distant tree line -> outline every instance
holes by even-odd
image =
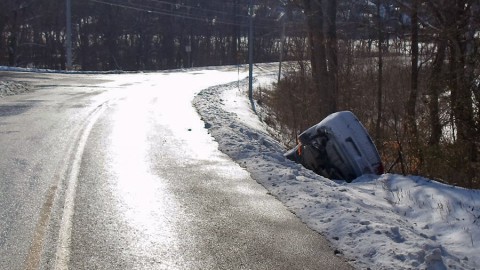
[[[72,26],[73,63],[79,70],[154,70],[198,66],[238,64],[247,62],[247,47],[249,3],[243,0],[212,0],[208,1],[190,0],[134,0],[71,0]],[[65,69],[66,55],[65,49],[66,35],[66,1],[36,0],[2,0],[0,12],[0,65],[21,66],[31,66],[41,68]],[[280,26],[277,19],[279,12],[266,1],[255,1],[254,9],[255,53],[255,61],[260,62],[278,60],[280,31]]]

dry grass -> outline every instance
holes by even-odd
[[[410,85],[410,71],[408,63],[404,57],[396,55],[384,58],[383,79],[383,108],[381,124],[381,138],[373,138],[380,153],[386,169],[390,168],[392,173],[410,174],[419,175],[443,181],[455,185],[471,188],[480,188],[480,181],[473,176],[472,172],[480,171],[480,164],[473,164],[466,162],[464,150],[445,132],[440,145],[428,146],[429,131],[427,106],[424,96],[420,95],[417,105],[417,112],[418,138],[414,138],[405,131],[405,105]],[[288,148],[296,145],[296,136],[307,128],[321,121],[319,114],[322,99],[315,93],[309,67],[302,62],[291,68],[283,79],[271,89],[263,89],[261,99],[263,106],[267,107],[270,113],[264,119],[275,131],[276,135]],[[378,90],[377,65],[377,59],[373,57],[363,58],[342,59],[343,65],[339,75],[339,90],[338,97],[339,110],[349,110],[354,112],[373,137],[377,113],[376,94]],[[442,101],[443,126],[451,125],[450,119],[444,115],[450,115],[448,102]],[[428,73],[428,67],[424,67],[421,72],[420,93],[425,93],[425,79]]]

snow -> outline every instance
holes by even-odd
[[[478,254],[480,243],[480,191],[450,186],[417,176],[404,176],[392,174],[376,175],[365,175],[349,183],[324,178],[284,158],[283,153],[287,150],[267,133],[268,128],[252,110],[245,90],[247,85],[244,79],[239,85],[235,82],[202,90],[194,98],[193,103],[205,123],[205,126],[218,143],[220,149],[248,171],[254,179],[264,186],[268,192],[279,200],[308,226],[328,238],[334,249],[358,269],[480,269],[480,258]],[[211,79],[218,81],[234,81],[237,77],[235,72],[214,72]],[[274,79],[268,76],[256,77],[256,85],[271,83]],[[206,87],[210,82],[198,83],[198,87]],[[0,92],[8,87],[0,84]],[[12,70],[1,66],[0,70]],[[257,112],[262,109],[256,103]],[[35,72],[44,72],[40,70],[27,70]],[[246,76],[242,72],[241,79]]]
[[[252,110],[245,89],[245,82],[238,87],[236,82],[228,85],[214,87],[201,91],[194,100],[194,104],[212,135],[219,144],[219,148],[248,171],[254,179],[260,183],[274,196],[311,228],[328,238],[335,249],[349,260],[354,267],[361,269],[480,269],[480,259],[478,255],[480,244],[480,192],[447,185],[417,176],[405,176],[392,174],[376,175],[365,175],[350,183],[326,179],[284,158],[283,154],[286,150],[268,134],[266,126]],[[263,77],[256,83],[268,83],[273,78]]]
[[[6,96],[19,94],[21,93],[30,91],[30,87],[25,83],[16,82],[8,80],[3,80],[0,76],[0,98]],[[0,66],[0,71],[27,71],[24,69],[20,68],[16,68],[4,66]]]
[[[4,96],[15,95],[21,93],[30,91],[30,89],[28,85],[24,83],[10,81],[6,81],[0,80],[0,98]]]

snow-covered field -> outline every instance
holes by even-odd
[[[236,83],[214,87],[201,91],[195,98],[193,102],[210,132],[219,144],[219,148],[242,166],[275,197],[282,202],[305,223],[311,228],[326,236],[331,242],[337,253],[342,254],[358,269],[480,269],[480,191],[460,188],[446,185],[416,176],[406,176],[387,174],[381,176],[369,175],[362,176],[351,183],[326,179],[284,158],[283,154],[286,150],[268,134],[267,128],[252,111],[250,102],[246,96],[244,83],[238,88]],[[0,93],[14,93],[23,91],[23,86],[0,81]],[[274,77],[257,78],[262,82],[268,84]]]
[[[280,144],[269,136],[266,127],[252,111],[250,102],[246,96],[245,90],[239,90],[236,83],[228,85],[213,87],[200,92],[193,102],[213,137],[218,141],[220,150],[226,153],[243,167],[274,196],[282,202],[305,223],[311,228],[326,236],[336,250],[350,260],[354,267],[364,269],[480,269],[480,191],[460,188],[446,185],[416,176],[404,176],[391,174],[362,176],[351,183],[326,179],[284,158],[282,154],[286,151]]]

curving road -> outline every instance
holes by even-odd
[[[29,93],[0,98],[0,269],[350,269],[349,265],[335,255],[324,238],[309,229],[249,176],[247,172],[219,151],[190,102],[196,93],[209,86],[237,80],[237,69],[180,72],[88,75],[0,72],[0,78],[28,82],[36,90]]]

